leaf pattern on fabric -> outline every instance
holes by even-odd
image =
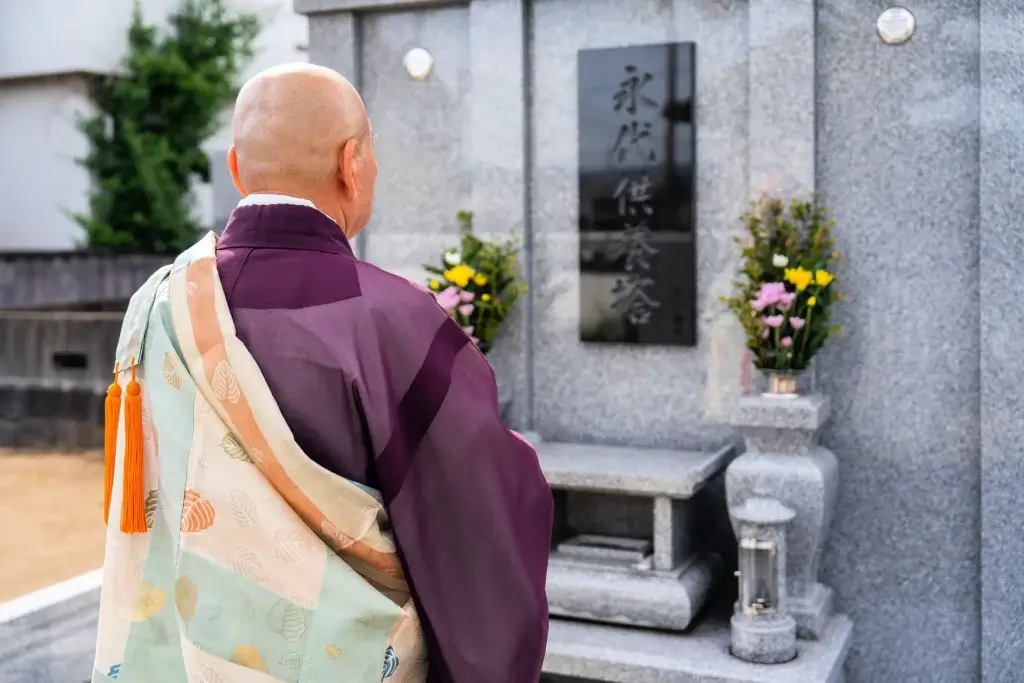
[[[202,451],[197,455],[196,466],[200,472],[206,472],[208,468],[209,464],[209,460],[208,455],[206,451]]]
[[[343,650],[341,646],[332,644],[328,644],[324,647],[326,656],[331,659],[337,659],[341,657],[343,653]]]
[[[299,642],[307,629],[305,611],[283,598],[276,603],[268,615],[268,623],[271,630],[290,642]]]
[[[184,494],[181,523],[181,531],[185,533],[196,533],[210,528],[215,520],[216,512],[212,503],[197,492],[191,489],[186,489]]]
[[[297,562],[311,551],[311,547],[305,535],[297,528],[282,527],[277,530],[274,537],[275,544],[274,551],[275,555],[279,560],[290,563]]]
[[[160,498],[158,489],[152,489],[146,494],[145,501],[145,516],[147,528],[151,530],[154,525],[157,513],[159,509],[159,502]]]
[[[197,663],[196,676],[196,683],[223,683],[223,679],[217,671],[213,667],[202,662]]]
[[[247,462],[253,462],[234,436],[229,433],[222,438],[220,445],[221,449],[230,457],[236,460]]]
[[[302,668],[304,660],[302,654],[297,652],[291,652],[284,655],[280,661],[280,664],[290,669],[297,670]]]
[[[384,662],[382,676],[382,681],[392,677],[400,664],[398,656],[393,647],[389,645],[386,650],[384,656]]]
[[[162,377],[170,386],[176,390],[180,390],[183,384],[183,380],[181,375],[178,370],[177,361],[172,357],[170,353],[165,353],[162,368]]]
[[[232,557],[232,567],[235,572],[256,583],[262,583],[263,579],[263,566],[256,554],[251,550],[245,546],[237,545],[234,549]]]
[[[154,457],[158,452],[158,433],[153,420],[149,400],[142,402],[142,412],[141,412],[143,432],[143,441],[144,453]]]
[[[232,662],[244,667],[254,670],[266,673],[268,670],[264,659],[261,653],[254,647],[243,645],[236,649],[232,656]]]
[[[181,575],[175,583],[175,605],[178,613],[183,621],[187,623],[191,621],[195,613],[197,601],[197,589],[195,583],[186,575]]]
[[[215,394],[220,401],[226,401],[233,404],[238,403],[241,397],[241,391],[234,372],[230,364],[226,360],[222,360],[217,363],[214,371],[211,383]]]
[[[255,503],[250,496],[243,491],[239,490],[233,490],[230,496],[230,503],[233,516],[240,527],[244,529],[252,528],[259,520],[260,515],[259,510]]]
[[[186,292],[187,296],[192,296],[198,291],[199,287],[195,281],[189,280],[186,284]]]
[[[150,586],[147,582],[142,582],[139,586],[138,595],[135,602],[133,612],[133,622],[142,622],[146,621],[154,616],[163,609],[166,602],[166,595],[164,591],[158,587]]]

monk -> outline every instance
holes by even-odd
[[[219,239],[211,233],[156,274],[133,297],[126,315],[107,401],[107,545],[94,683],[257,683],[300,680],[304,683],[538,683],[549,625],[544,582],[551,540],[552,498],[532,446],[501,422],[493,370],[471,340],[424,289],[355,257],[350,242],[370,220],[377,169],[368,114],[355,88],[334,70],[297,63],[268,69],[247,82],[237,97],[228,167],[242,198]]]

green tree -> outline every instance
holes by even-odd
[[[144,22],[137,2],[128,36],[128,49],[118,74],[98,79],[91,94],[97,112],[79,123],[91,147],[87,156],[78,160],[90,173],[93,183],[88,213],[73,216],[84,229],[87,246],[124,251],[151,253],[172,253],[192,245],[202,228],[193,217],[192,183],[197,180],[209,182],[211,166],[201,146],[218,128],[225,110],[237,92],[239,76],[253,56],[253,43],[261,28],[255,15],[230,13],[222,0],[186,0],[170,18],[166,32]]]

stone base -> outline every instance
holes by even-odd
[[[612,683],[842,683],[844,662],[851,641],[852,623],[843,615],[832,617],[818,641],[797,641],[797,658],[787,663],[774,665],[750,664],[734,657],[729,653],[730,631],[726,614],[704,620],[687,635],[654,633],[642,630],[552,619],[549,632],[548,647],[543,669],[545,673],[554,676]]]
[[[90,680],[92,675],[100,594],[101,571],[96,571],[0,605],[0,681],[7,683],[77,683]]]
[[[832,589],[820,583],[816,583],[806,595],[798,597],[790,597],[787,604],[790,612],[796,621],[797,627],[797,636],[802,639],[813,640],[820,638],[834,612],[834,594]]]
[[[602,563],[552,556],[547,579],[547,593],[551,615],[601,622],[679,631],[686,629],[697,612],[706,602],[710,594],[715,575],[721,564],[719,558],[712,554],[702,554],[680,569],[664,572],[627,565],[618,566]]]
[[[795,658],[797,651],[796,623],[791,615],[767,617],[750,617],[738,611],[730,620],[731,634],[731,654],[743,661],[760,664],[778,664],[788,662]]]

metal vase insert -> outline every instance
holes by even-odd
[[[767,374],[768,386],[766,396],[785,398],[794,398],[799,395],[798,386],[798,375],[792,372],[776,371],[769,371]]]

